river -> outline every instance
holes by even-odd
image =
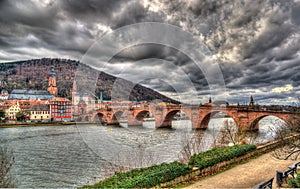
[[[133,167],[142,165],[145,166],[155,163],[169,162],[177,160],[185,143],[190,141],[190,138],[200,133],[202,142],[205,142],[204,150],[209,148],[211,142],[208,136],[219,131],[214,128],[219,128],[226,119],[232,120],[228,118],[215,118],[210,121],[208,129],[204,131],[195,131],[190,128],[191,123],[187,120],[183,120],[173,121],[173,125],[172,129],[155,129],[154,122],[144,122],[143,127],[127,127],[127,123],[122,123],[120,127],[116,126],[101,126],[93,124],[87,125],[55,126],[21,127],[0,129],[0,144],[7,147],[12,150],[15,158],[15,163],[11,172],[16,187],[28,188],[39,187],[49,187],[53,188],[60,187],[77,187],[86,184],[91,184],[115,171],[114,165],[119,165]],[[270,116],[260,122],[260,128],[257,134],[257,141],[262,142],[270,140],[274,137],[267,128],[274,123],[275,118]]]

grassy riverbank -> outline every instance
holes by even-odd
[[[241,145],[229,147],[217,148],[195,155],[191,158],[189,164],[187,165],[176,162],[178,167],[174,170],[168,168],[169,164],[155,165],[155,171],[150,174],[144,174],[153,168],[153,167],[138,169],[123,173],[118,173],[114,176],[101,181],[93,185],[87,185],[82,188],[127,188],[129,182],[130,189],[131,188],[170,187],[182,186],[183,182],[185,185],[205,177],[217,174],[236,166],[237,166],[268,153],[279,147],[282,141],[274,141],[258,146],[257,148],[253,145]],[[284,139],[285,142],[289,142],[299,138],[299,134],[291,136]],[[159,171],[161,166],[164,166],[163,171]],[[171,172],[173,176],[165,174]],[[175,178],[173,177],[175,175],[180,175]]]
[[[135,169],[128,172],[118,173],[112,177],[108,178],[97,183],[93,185],[82,186],[85,188],[147,188],[159,186],[164,183],[163,187],[168,187],[173,186],[172,180],[180,177],[184,177],[187,175],[192,174],[196,168],[198,170],[208,168],[216,165],[224,161],[227,161],[231,159],[237,158],[244,155],[248,152],[252,151],[256,149],[256,145],[237,145],[237,146],[217,148],[195,155],[191,159],[188,165],[183,164],[178,162],[166,163],[161,164],[152,166],[147,168]]]

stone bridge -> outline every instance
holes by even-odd
[[[206,129],[211,118],[217,113],[222,112],[226,114],[232,118],[237,125],[239,129],[246,130],[258,130],[258,122],[263,118],[271,115],[277,117],[281,119],[287,123],[289,123],[295,115],[299,115],[299,113],[288,112],[274,111],[265,111],[235,107],[208,106],[190,105],[175,105],[171,104],[166,106],[150,105],[145,105],[141,107],[129,107],[124,108],[120,107],[99,109],[92,113],[80,115],[78,122],[79,121],[102,122],[113,125],[125,120],[128,122],[128,126],[137,125],[142,125],[145,117],[150,114],[154,117],[155,121],[155,125],[157,128],[172,127],[172,121],[175,115],[179,112],[184,112],[191,121],[193,129]]]

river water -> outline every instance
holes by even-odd
[[[15,158],[15,163],[11,172],[16,187],[24,187],[28,188],[37,187],[77,187],[86,184],[91,184],[102,178],[111,174],[115,171],[115,165],[120,165],[124,167],[132,167],[147,166],[154,163],[170,162],[177,160],[180,156],[180,152],[185,144],[194,136],[200,136],[203,150],[209,149],[214,141],[208,136],[216,135],[218,130],[225,120],[233,121],[228,118],[215,118],[210,121],[208,129],[200,131],[192,131],[190,121],[186,120],[173,121],[173,125],[172,129],[155,129],[154,122],[144,122],[142,127],[127,127],[126,123],[122,123],[120,127],[116,126],[101,126],[93,124],[87,125],[57,126],[22,127],[14,128],[4,128],[0,129],[0,144],[12,150]],[[260,128],[256,139],[257,143],[264,142],[272,139],[274,136],[268,128],[275,123],[275,118],[270,116],[259,122]]]

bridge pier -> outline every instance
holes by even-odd
[[[129,119],[128,117],[128,126],[142,126],[143,124],[143,120],[139,120],[132,118],[134,119]]]
[[[119,125],[120,124],[118,120],[107,120],[106,124],[109,125]]]
[[[162,123],[158,123],[156,120],[155,127],[158,128],[172,128],[172,126],[171,122],[165,121]]]

